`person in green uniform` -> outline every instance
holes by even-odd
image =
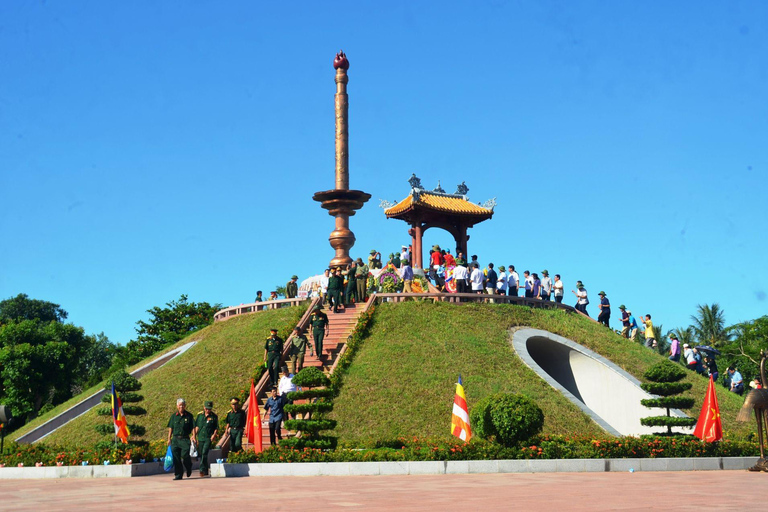
[[[333,305],[333,312],[338,314],[338,309],[341,304],[341,298],[343,287],[343,278],[341,274],[341,267],[335,269],[335,270],[329,279],[328,294]]]
[[[168,434],[167,445],[171,447],[174,467],[175,480],[182,480],[185,468],[187,477],[191,477],[192,467],[192,463],[190,455],[190,435],[193,431],[195,426],[194,418],[186,409],[186,401],[182,398],[177,399],[177,411],[171,415],[167,425],[168,429]]]
[[[362,258],[357,258],[356,262],[357,264],[356,269],[355,276],[357,291],[357,299],[359,303],[365,302],[366,298],[367,278],[368,280],[369,267],[363,263]]]
[[[230,440],[230,452],[238,452],[242,450],[242,441],[243,431],[246,424],[246,415],[244,411],[240,409],[240,401],[237,397],[233,397],[230,402],[231,406],[231,410],[227,415],[225,420],[227,425],[226,430],[226,434],[229,434]]]
[[[279,366],[283,351],[284,345],[284,340],[278,336],[277,329],[270,329],[270,336],[266,340],[264,348],[265,349],[264,358],[267,364],[267,370],[269,374],[270,382],[270,387],[277,385],[279,377]]]
[[[285,291],[285,295],[287,299],[293,298],[297,297],[298,293],[298,287],[297,283],[298,277],[297,275],[292,275],[290,281],[286,284]]]
[[[329,332],[329,323],[327,315],[322,311],[320,307],[315,307],[310,317],[310,324],[312,327],[312,335],[314,342],[315,351],[319,360],[323,361],[324,355],[322,351],[323,347],[323,342],[324,336]]]
[[[355,277],[356,273],[356,263],[353,261],[348,265],[347,270],[342,274],[345,274],[347,279],[344,296],[344,301],[345,307],[351,303],[356,300],[356,281]]]
[[[312,354],[312,346],[301,328],[298,327],[294,329],[293,336],[291,340],[290,357],[292,368],[292,372],[294,375],[303,368],[303,364],[306,350],[308,345],[310,350],[310,354]]]
[[[201,477],[209,477],[209,468],[208,455],[212,444],[217,434],[218,428],[218,417],[213,411],[213,401],[205,401],[203,411],[198,414],[195,423],[195,438],[197,442],[200,461],[200,467],[199,469]]]

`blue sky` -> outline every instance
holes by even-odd
[[[267,291],[296,273],[302,278],[319,272],[333,255],[327,239],[334,222],[310,197],[334,186],[333,56],[341,48],[349,55],[351,186],[374,196],[350,222],[357,239],[352,256],[365,256],[373,247],[386,255],[408,241],[405,223],[385,219],[378,199],[400,200],[409,190],[407,179],[415,172],[429,189],[440,183],[448,192],[466,180],[471,201],[498,200],[493,219],[470,230],[469,248],[482,262],[561,274],[569,291],[580,278],[594,298],[603,289],[616,307],[622,303],[669,328],[688,324],[697,304],[720,302],[729,324],[767,314],[764,225],[768,163],[768,2],[333,2],[225,2],[82,2],[4,2],[0,11],[0,299],[21,293],[62,304],[73,323],[123,344],[147,309],[187,294],[191,300],[233,305],[252,301],[257,289]],[[429,230],[424,243],[453,247],[448,233]]]

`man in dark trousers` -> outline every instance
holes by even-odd
[[[598,294],[600,298],[600,312],[598,316],[598,321],[607,327],[611,328],[609,324],[611,314],[610,303],[606,296],[606,292],[602,291]]]
[[[265,411],[263,419],[266,420],[269,412],[269,422],[270,442],[272,446],[277,446],[277,440],[282,440],[281,429],[281,425],[284,415],[284,407],[287,403],[287,398],[277,394],[277,387],[272,387],[270,396],[267,401],[264,408]]]
[[[329,332],[329,323],[327,315],[322,311],[320,307],[315,307],[310,317],[310,324],[312,328],[312,336],[314,340],[314,346],[318,359],[322,361],[324,357],[323,351],[323,344],[324,336]]]
[[[200,457],[200,477],[210,477],[209,470],[208,455],[212,444],[217,434],[218,428],[218,416],[212,411],[213,405],[213,401],[205,401],[203,411],[198,414],[195,423],[195,437],[197,441],[199,457]]]
[[[284,340],[278,336],[277,329],[270,329],[270,337],[266,338],[264,349],[264,359],[266,363],[270,381],[270,386],[274,386],[277,385],[279,377],[279,366],[283,351],[284,345]]]
[[[171,447],[174,467],[175,480],[182,480],[185,469],[187,477],[191,477],[192,467],[192,463],[190,455],[190,445],[191,447],[190,435],[193,431],[195,427],[194,417],[186,410],[186,401],[182,398],[177,399],[177,411],[171,415],[167,425],[168,431],[167,445]]]
[[[247,421],[245,411],[240,409],[240,401],[238,397],[233,397],[230,402],[231,406],[231,410],[227,415],[225,420],[227,425],[226,434],[229,434],[231,452],[238,452],[242,450],[242,441],[243,431]]]
[[[297,283],[298,277],[297,275],[292,275],[290,281],[286,284],[285,291],[285,295],[287,299],[296,298],[298,294],[298,287]]]
[[[333,312],[338,313],[339,306],[341,305],[341,298],[343,290],[343,278],[341,274],[341,267],[335,269],[329,279],[328,294],[333,305]]]

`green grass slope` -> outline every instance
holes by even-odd
[[[227,321],[213,324],[181,341],[169,350],[193,340],[197,340],[196,344],[184,353],[140,379],[143,386],[140,392],[145,398],[141,405],[147,409],[147,415],[139,417],[129,417],[129,421],[143,425],[148,429],[144,439],[150,441],[165,439],[167,419],[175,409],[175,400],[181,396],[187,401],[189,410],[194,414],[200,411],[205,400],[213,400],[216,412],[221,416],[229,409],[229,397],[239,395],[248,388],[251,375],[256,367],[263,364],[264,341],[272,327],[278,328],[281,335],[286,335],[295,326],[306,307],[291,307],[235,317]],[[68,445],[89,445],[107,438],[94,431],[95,424],[108,422],[109,418],[100,417],[92,410],[63,426],[44,439],[45,443]],[[35,420],[36,425],[44,421],[56,412],[52,412]],[[89,395],[85,393],[69,401],[73,404]],[[136,366],[144,365],[158,356],[154,356]]]
[[[342,441],[355,443],[406,436],[447,436],[450,429],[451,410],[457,374],[461,373],[470,407],[489,393],[500,392],[521,393],[534,399],[545,413],[544,433],[554,434],[606,436],[604,432],[574,405],[540,378],[519,359],[510,344],[509,329],[515,326],[530,326],[562,335],[606,357],[642,381],[642,374],[650,366],[664,358],[638,344],[624,339],[590,320],[557,310],[540,310],[508,305],[457,305],[442,303],[409,302],[377,306],[369,336],[361,347],[344,378],[340,396],[336,399],[332,417],[340,422],[335,432]],[[743,400],[718,386],[718,397],[725,432],[740,438],[754,429],[754,425],[734,422]],[[697,400],[690,414],[697,417],[708,384],[707,379],[692,373],[686,379],[694,384],[688,395]]]

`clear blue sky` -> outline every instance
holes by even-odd
[[[258,288],[266,292],[296,272],[302,279],[320,271],[333,254],[327,240],[334,222],[311,196],[334,186],[333,56],[341,48],[349,57],[351,187],[371,193],[373,198],[350,222],[358,240],[352,256],[364,256],[374,247],[386,255],[408,241],[404,222],[385,219],[378,199],[399,200],[409,191],[407,179],[415,172],[429,189],[439,182],[449,191],[465,180],[473,202],[497,197],[495,218],[470,230],[470,248],[482,261],[562,274],[569,292],[577,279],[583,280],[595,303],[598,291],[669,328],[686,325],[697,304],[720,302],[729,324],[767,314],[766,238],[768,167],[768,2],[730,2],[289,2],[58,2],[2,2],[0,15],[0,299],[21,293],[62,304],[73,323],[123,344],[133,337],[136,320],[147,318],[146,310],[188,293],[191,300],[233,305],[252,301]],[[453,247],[448,233],[429,230],[424,243]]]

